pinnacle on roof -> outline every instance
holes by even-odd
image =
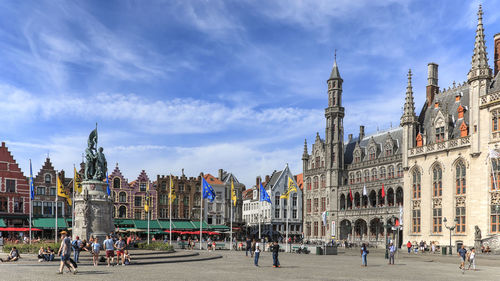
[[[307,145],[307,139],[305,139],[304,142],[304,155],[308,154]]]
[[[472,69],[489,68],[486,49],[484,30],[482,19],[483,11],[480,3],[479,8],[477,15],[478,15],[478,20],[474,48],[474,53],[472,57]]]
[[[401,124],[403,124],[407,122],[414,122],[416,118],[415,109],[415,107],[413,95],[412,84],[411,80],[412,76],[411,69],[409,69],[408,74],[408,80],[407,84],[405,101],[403,115],[401,118]]]
[[[338,68],[336,60],[336,51],[335,49],[334,59],[334,63],[333,67],[329,80],[334,79],[341,79]]]

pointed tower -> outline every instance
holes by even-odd
[[[473,156],[476,156],[480,154],[480,132],[479,127],[481,122],[480,117],[480,101],[481,97],[487,94],[488,88],[492,78],[492,71],[488,64],[487,54],[486,50],[484,30],[482,20],[483,13],[481,5],[479,5],[478,16],[478,20],[476,32],[474,50],[471,63],[471,68],[468,74],[468,80],[470,95],[470,113],[469,111],[471,130],[470,129],[471,141],[471,150]]]
[[[330,76],[327,81],[328,89],[328,106],[325,110],[326,126],[326,130],[325,134],[327,150],[326,160],[327,176],[327,185],[331,188],[336,188],[341,184],[340,177],[340,170],[343,166],[343,127],[344,107],[342,107],[342,85],[343,81],[340,75],[336,59],[336,54],[335,52],[334,63]]]
[[[402,145],[403,149],[402,153],[403,159],[403,167],[406,168],[408,167],[408,149],[415,147],[416,137],[416,129],[418,124],[417,119],[415,112],[415,108],[413,95],[412,84],[412,76],[411,69],[409,69],[408,74],[408,80],[407,84],[405,100],[404,109],[400,124],[403,128],[403,141]]]
[[[307,148],[307,139],[305,139],[304,142],[304,150],[302,158],[303,164],[303,171],[305,171],[307,170],[307,166],[309,158],[309,156]]]

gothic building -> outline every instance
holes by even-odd
[[[450,87],[440,90],[438,82],[438,64],[428,63],[428,83],[426,87],[425,102],[418,115],[415,110],[411,69],[409,73],[400,127],[377,133],[371,136],[365,136],[363,125],[357,138],[343,139],[342,81],[336,61],[328,81],[328,106],[325,110],[326,125],[325,140],[317,135],[310,155],[306,142],[303,153],[304,189],[304,224],[306,240],[334,238],[376,243],[380,236],[390,235],[393,230],[384,226],[396,224],[400,226],[399,241],[424,241],[447,245],[450,238],[447,228],[452,228],[451,239],[454,245],[465,244],[471,246],[479,235],[484,239],[500,233],[500,161],[497,157],[500,142],[500,34],[494,35],[494,72],[489,68],[482,19],[483,13],[480,5],[471,67],[467,72],[467,82],[455,83]],[[327,224],[323,225],[322,212],[327,214]]]
[[[500,77],[499,73],[500,34],[495,35],[494,73],[489,66],[482,20],[483,13],[480,5],[471,66],[467,74],[467,82],[455,84],[440,91],[438,81],[438,65],[432,62],[428,66],[428,84],[426,88],[425,102],[418,116],[415,112],[411,85],[409,81],[401,124],[403,131],[403,159],[405,196],[404,201],[404,232],[405,240],[418,241],[435,241],[442,245],[448,245],[450,237],[454,245],[463,244],[473,246],[477,229],[483,239],[500,233],[500,166],[497,158],[490,158],[495,156],[500,140]],[[451,234],[447,227],[455,227]]]

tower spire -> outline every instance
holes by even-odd
[[[481,4],[480,3],[477,15],[478,16],[478,20],[475,39],[474,49],[471,64],[471,69],[468,76],[469,80],[470,80],[479,76],[491,76],[491,70],[488,64],[488,60],[487,55],[485,39],[483,23],[483,13]]]
[[[412,74],[411,69],[409,69],[408,74],[408,80],[407,84],[405,101],[403,114],[401,118],[401,125],[403,125],[410,122],[411,123],[416,121],[415,107],[414,102],[412,84]]]
[[[304,150],[303,154],[306,155],[308,154],[307,145],[307,139],[305,139],[304,142]]]
[[[339,72],[336,60],[336,54],[337,50],[335,48],[334,55],[334,63],[331,74],[329,79],[339,79],[341,78]]]

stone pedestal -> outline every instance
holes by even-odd
[[[114,227],[112,212],[113,204],[110,196],[107,195],[107,186],[104,182],[96,180],[87,180],[82,182],[82,192],[79,194],[75,194],[73,203],[75,212],[75,220],[73,223],[73,239],[77,236],[88,241],[91,236],[99,238],[101,244],[104,240],[106,235],[115,230]]]

